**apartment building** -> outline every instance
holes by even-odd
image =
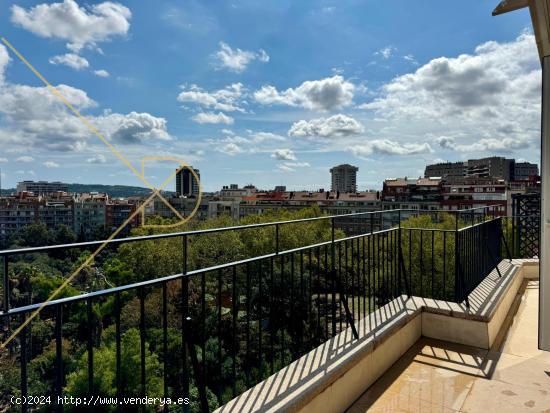
[[[488,157],[479,159],[471,159],[465,162],[451,162],[439,163],[426,166],[424,175],[426,178],[433,177],[439,177],[443,179],[448,183],[454,183],[462,181],[465,178],[491,178],[502,179],[508,182],[518,180],[526,180],[533,176],[537,176],[539,172],[538,165],[527,162],[517,162],[513,159],[509,159],[502,157]]]
[[[189,198],[185,197],[173,196],[164,198],[169,204],[173,208],[183,217],[187,217],[192,213],[196,206],[198,198],[193,197]],[[165,218],[172,218],[176,217],[172,209],[158,197],[156,197],[149,203],[149,207],[145,211],[145,217],[158,216]],[[200,204],[195,214],[196,219],[204,219],[208,217],[208,204],[212,197],[204,196],[201,199]]]
[[[74,217],[73,230],[76,236],[83,239],[89,239],[96,230],[106,228],[106,211],[109,198],[107,194],[101,193],[92,193],[88,194],[82,194],[74,201]]]
[[[456,210],[486,206],[490,206],[495,208],[495,215],[500,216],[506,216],[508,212],[508,207],[509,187],[505,180],[501,179],[471,177],[473,178],[466,178],[463,183],[455,184],[443,184],[443,198],[441,202],[441,209],[452,210]]]
[[[347,164],[343,164],[334,167],[330,169],[331,177],[331,191],[337,191],[343,193],[355,193],[357,190],[357,172],[360,168]]]
[[[119,233],[120,236],[127,236],[132,228],[137,227],[141,224],[141,217],[139,213],[131,217],[131,216],[136,210],[138,206],[136,203],[131,202],[127,199],[112,199],[106,204],[105,221],[106,230],[113,231],[124,225],[122,229]]]
[[[195,173],[200,181],[200,171],[192,167],[180,169],[176,175],[176,196],[197,196],[200,190],[200,186],[199,182],[196,177],[195,178]],[[189,170],[193,168],[194,174]]]
[[[424,177],[427,178],[434,177],[438,177],[443,179],[448,182],[454,182],[459,181],[463,179],[466,173],[465,162],[445,162],[443,163],[438,163],[426,166],[425,171]]]
[[[528,180],[533,177],[539,176],[539,169],[537,164],[526,162],[515,162],[514,173],[514,180],[519,181],[524,180]]]
[[[27,180],[18,183],[16,189],[17,193],[30,192],[34,193],[36,195],[45,195],[54,193],[59,192],[68,192],[68,184],[56,181],[55,182],[41,181],[33,181]]]

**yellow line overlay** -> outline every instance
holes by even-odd
[[[134,173],[137,177],[141,179],[146,186],[154,192],[126,219],[124,223],[120,226],[75,270],[64,281],[28,318],[2,343],[0,343],[0,350],[5,349],[10,342],[40,313],[44,307],[58,295],[78,274],[81,270],[91,263],[96,256],[104,249],[113,238],[117,236],[120,232],[136,216],[144,211],[146,205],[158,196],[181,221],[170,225],[155,227],[172,227],[184,224],[191,219],[198,209],[200,205],[202,192],[198,176],[194,170],[179,159],[172,157],[159,157],[153,160],[169,160],[179,162],[180,167],[170,174],[168,178],[157,188],[148,182],[144,175],[143,160],[141,173],[100,133],[98,129],[89,122],[66,98],[60,91],[49,83],[40,72],[36,69],[19,53],[17,49],[2,36],[1,41],[35,74],[62,103],[95,135],[111,150],[116,157]],[[199,194],[197,202],[191,214],[184,218],[180,214],[162,195],[160,191],[173,179],[176,174],[184,168],[188,168],[194,176],[199,184]]]

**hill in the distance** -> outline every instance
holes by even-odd
[[[87,193],[92,192],[107,193],[110,197],[117,198],[124,198],[132,196],[147,196],[151,194],[151,190],[147,188],[135,186],[117,185],[87,184],[72,183],[67,185],[70,193]],[[15,188],[1,189],[1,195],[4,196],[10,195],[15,192]],[[173,193],[170,191],[163,191],[163,193],[169,194]]]
[[[73,183],[68,185],[70,193],[87,193],[92,192],[107,193],[111,197],[117,198],[119,197],[124,198],[132,196],[147,196],[151,194],[151,189],[137,186],[115,185],[89,184],[83,184]],[[170,191],[162,191],[168,194],[173,193]]]

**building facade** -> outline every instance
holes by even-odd
[[[526,162],[515,162],[514,171],[514,180],[519,181],[524,180],[528,180],[532,177],[539,176],[539,169],[537,164]]]
[[[502,157],[487,157],[489,158],[476,159],[472,159],[467,162],[465,177],[470,178],[485,178],[502,179],[506,181],[509,181],[513,179],[514,171],[514,159],[509,159]]]
[[[502,179],[482,178],[472,177],[459,184],[445,184],[443,187],[443,199],[441,202],[441,209],[448,210],[457,210],[475,208],[486,206],[491,207],[490,213],[494,212],[496,216],[506,216],[508,213],[508,195],[509,191],[507,182]]]
[[[464,178],[466,170],[464,162],[446,162],[444,163],[439,163],[426,166],[425,171],[424,177],[427,178],[434,177],[438,177],[443,179],[448,182],[454,182],[462,180]]]
[[[198,169],[193,169],[192,166],[188,168],[183,168],[178,171],[176,175],[176,196],[196,196],[199,194],[200,188],[199,182],[197,180],[194,175],[190,170],[190,168],[194,170],[200,181],[200,173]]]
[[[130,234],[131,229],[140,226],[141,222],[141,217],[139,213],[131,217],[131,215],[137,210],[137,204],[131,203],[125,199],[114,199],[107,203],[106,208],[106,229],[112,232],[116,230],[120,227],[124,226],[118,234],[120,236],[126,236]],[[129,219],[129,222],[125,222]]]
[[[27,192],[31,192],[37,195],[43,195],[50,194],[58,192],[68,192],[68,184],[60,182],[34,181],[23,181],[18,183],[16,189],[17,193]]]
[[[427,165],[425,169],[425,177],[439,177],[443,179],[448,183],[456,183],[460,182],[465,178],[485,178],[502,179],[508,182],[518,180],[526,180],[533,176],[537,176],[539,172],[538,165],[527,162],[517,162],[513,159],[509,159],[502,157],[487,157],[489,158],[471,159],[465,162],[450,162]]]
[[[73,230],[76,236],[81,239],[90,239],[97,230],[104,229],[106,228],[106,210],[109,199],[106,194],[83,194],[74,201],[74,217]]]
[[[359,168],[348,164],[343,164],[334,167],[330,169],[331,177],[331,191],[337,191],[343,193],[353,193],[357,192],[357,179],[356,181],[357,172]]]

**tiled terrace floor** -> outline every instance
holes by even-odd
[[[507,320],[495,345],[490,351],[446,342],[422,338],[367,391],[357,400],[347,413],[380,412],[466,412],[473,413],[508,412],[512,413],[527,412],[550,412],[550,353],[537,350],[538,306],[538,282],[531,281],[516,304],[517,312]]]

